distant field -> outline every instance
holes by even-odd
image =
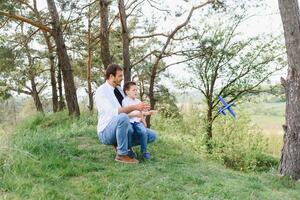
[[[285,103],[262,103],[250,104],[249,102],[249,104],[245,106],[247,107],[246,111],[250,114],[250,116],[254,123],[258,125],[263,131],[263,132],[266,136],[268,138],[269,142],[268,152],[274,155],[279,157],[281,151],[283,139],[283,131],[282,126],[285,122]]]

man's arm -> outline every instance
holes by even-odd
[[[150,106],[142,102],[134,105],[132,105],[128,106],[119,108],[118,111],[118,113],[125,113],[127,114],[135,110],[143,111],[148,110],[149,110]]]
[[[133,111],[129,113],[128,112],[128,117],[133,118],[131,117],[136,117],[140,118],[144,116],[143,115],[141,111],[134,110],[136,111]]]

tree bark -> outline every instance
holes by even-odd
[[[213,118],[212,114],[213,110],[212,105],[213,105],[212,100],[212,98],[210,98],[207,103],[208,104],[207,115],[206,129],[207,133],[206,142],[206,146],[208,153],[211,153],[212,151],[212,143],[211,143],[213,136],[212,126],[213,124]]]
[[[153,110],[154,110],[156,102],[156,100],[154,96],[154,86],[155,82],[156,74],[153,70],[150,78],[149,96],[150,102],[150,109]],[[151,126],[151,116],[147,116],[146,119],[147,127],[150,128]]]
[[[33,77],[32,79],[31,77],[30,83],[31,81],[31,95],[33,98],[35,105],[36,108],[38,112],[44,113],[43,107],[41,101],[39,97],[39,92],[37,91],[36,84]]]
[[[109,26],[108,22],[109,10],[109,0],[100,0],[100,35],[101,53],[101,58],[105,69],[107,68],[109,64],[111,64],[110,46],[109,43],[109,29],[108,31]]]
[[[91,29],[91,22],[90,15],[90,11],[89,9],[88,18],[88,45],[88,50],[87,67],[87,84],[89,100],[89,104],[88,109],[91,111],[93,111],[93,93],[91,85],[91,76],[92,58],[92,52]]]
[[[124,78],[124,82],[131,81],[131,66],[130,61],[129,44],[130,40],[129,39],[129,32],[127,26],[127,19],[125,7],[124,2],[124,0],[119,0],[118,3],[121,26],[122,34],[123,53],[123,60]]]
[[[60,24],[58,13],[55,4],[54,0],[47,0],[48,8],[52,19],[53,35],[56,45],[58,57],[60,63],[62,68],[62,72],[64,84],[66,100],[67,102],[67,106],[69,111],[69,115],[76,116],[74,117],[79,117],[80,113],[75,87],[73,74],[68,54],[67,53],[66,46],[63,38],[63,34],[61,29]]]
[[[50,39],[51,36],[44,32],[43,34],[47,45],[48,51],[48,55],[50,66],[50,72],[51,82],[52,94],[52,98],[53,112],[57,112],[58,110],[58,100],[56,80],[55,71],[55,67],[54,58],[55,60],[53,46]]]
[[[58,111],[62,111],[65,107],[65,103],[62,88],[63,90],[62,86],[62,83],[61,72],[62,74],[61,70],[61,66],[59,62],[58,64],[58,71],[57,78],[58,84],[59,98]]]
[[[284,125],[284,141],[280,163],[279,170],[282,175],[290,176],[294,179],[300,179],[300,106],[299,102],[300,98],[300,31],[300,17],[298,1],[296,0],[279,0],[279,7],[283,25],[286,46],[287,50],[288,62],[288,72],[287,79],[285,85],[286,99],[286,125]]]

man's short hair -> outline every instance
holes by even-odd
[[[122,67],[118,66],[120,65],[115,64],[111,64],[107,67],[105,77],[106,80],[109,79],[110,75],[116,76],[116,73],[119,69],[119,71],[123,71]]]
[[[132,81],[129,81],[125,83],[123,87],[123,90],[126,95],[126,91],[128,91],[129,90],[131,86],[136,85],[136,83]]]

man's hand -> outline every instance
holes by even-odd
[[[150,108],[150,106],[142,102],[140,102],[140,103],[135,105],[135,109],[141,111],[148,111]]]

